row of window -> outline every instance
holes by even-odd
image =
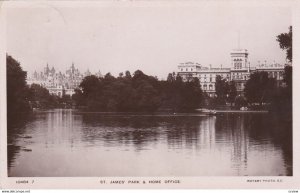
[[[240,80],[247,80],[248,79],[246,75],[242,76],[243,75],[233,75],[232,79],[235,80],[239,79]]]
[[[199,81],[202,82],[215,82],[216,80],[217,79],[210,77],[208,80],[205,76],[205,78],[199,78]]]
[[[209,78],[203,77],[205,78],[198,78],[200,82],[215,82],[216,80],[216,79],[211,77]],[[189,76],[183,76],[184,79],[189,78],[191,77]]]
[[[222,78],[229,77],[229,74],[209,74],[209,77],[212,77],[221,76]],[[197,76],[202,77],[204,76],[205,79],[207,74],[200,74]]]
[[[200,82],[206,82],[207,81],[206,77],[204,78],[199,78]],[[213,82],[213,78],[210,77],[209,80],[209,82]]]
[[[229,79],[230,75],[229,73],[227,74],[198,74],[198,79],[199,77],[200,82],[215,82],[215,77],[218,76],[222,76],[220,77]],[[249,79],[249,75],[248,74],[240,73],[232,73],[232,79],[235,80],[247,80]],[[268,72],[269,77],[272,77],[277,79],[278,80],[282,79],[283,73],[282,71],[278,72],[276,72],[272,71],[274,72]]]
[[[234,63],[234,69],[242,69],[242,63],[238,62],[240,63]]]
[[[201,88],[204,90],[213,90],[213,85],[211,84],[208,85],[204,84],[202,88],[201,84],[200,87]]]
[[[190,68],[191,71],[193,71],[193,68]],[[181,71],[183,71],[183,68],[181,68]],[[186,71],[188,71],[188,68],[186,68]]]
[[[283,74],[283,72],[276,72],[272,71],[274,72],[268,72],[269,77],[280,79],[282,78]]]

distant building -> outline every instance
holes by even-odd
[[[274,63],[269,64],[265,61],[264,63],[260,63],[260,61],[256,67],[251,67],[248,58],[249,52],[245,49],[235,49],[230,53],[231,59],[231,68],[225,68],[221,65],[217,68],[210,66],[202,66],[201,64],[192,62],[181,63],[178,65],[178,69],[177,73],[182,77],[183,81],[187,81],[193,77],[197,77],[200,82],[201,89],[205,92],[210,96],[215,96],[215,88],[216,78],[218,75],[227,80],[228,81],[234,81],[237,89],[238,94],[242,94],[245,87],[246,81],[250,79],[250,74],[259,71],[264,71],[268,72],[269,77],[272,77],[276,79],[278,84],[282,84],[281,83],[283,79],[284,65],[273,62]]]
[[[57,72],[53,66],[50,70],[48,63],[45,68],[43,72],[38,73],[35,71],[32,76],[28,78],[27,83],[29,85],[33,84],[37,84],[48,89],[49,93],[55,95],[62,97],[63,95],[67,95],[71,96],[75,93],[75,89],[79,87],[80,84],[84,77],[92,75],[88,69],[84,74],[81,74],[79,70],[75,68],[75,66],[73,62],[71,66],[65,73]],[[102,76],[100,71],[95,75],[99,77]]]

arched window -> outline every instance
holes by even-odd
[[[207,85],[205,83],[203,86],[203,90],[207,90]]]
[[[209,88],[209,90],[212,90],[212,85],[210,83]]]

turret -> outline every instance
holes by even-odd
[[[230,53],[231,57],[231,68],[234,69],[247,69],[248,67],[248,51],[245,49],[235,49]]]

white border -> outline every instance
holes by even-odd
[[[299,26],[300,22],[300,5],[299,1],[272,1],[268,0],[262,1],[249,1],[204,1],[204,3],[214,6],[245,6],[288,6],[293,8],[293,52],[294,56],[293,63],[293,89],[294,93],[293,98],[293,160],[293,177],[266,177],[246,177],[242,176],[236,177],[75,177],[67,178],[61,177],[23,178],[7,177],[7,168],[6,113],[6,71],[5,67],[6,57],[5,53],[6,47],[6,27],[5,10],[10,7],[39,6],[43,4],[54,4],[57,6],[79,7],[86,6],[148,6],[203,6],[203,0],[201,5],[196,1],[127,1],[75,2],[68,1],[62,2],[37,1],[25,2],[21,1],[15,2],[0,2],[0,46],[0,59],[1,63],[0,68],[0,89],[2,92],[0,98],[1,150],[1,163],[0,161],[1,184],[2,188],[9,189],[14,189],[57,188],[64,189],[93,188],[104,188],[108,189],[113,188],[133,188],[131,189],[141,188],[145,189],[152,188],[158,189],[173,188],[187,188],[191,189],[198,188],[204,189],[211,188],[216,189],[241,188],[246,189],[250,188],[269,189],[288,189],[300,187],[299,157],[300,153],[299,141],[300,133],[299,129],[300,121],[298,117],[300,117],[299,106],[300,93],[298,83],[300,78],[299,74],[300,70],[300,37],[299,39],[300,30]],[[100,184],[99,181],[106,178],[106,181],[115,180],[141,180],[139,181],[147,180],[160,179],[161,181],[173,179],[180,180],[181,184],[145,184],[129,185],[131,184],[120,185]],[[246,181],[249,179],[266,179],[281,180],[284,182],[278,183],[250,183]],[[15,183],[19,180],[27,180],[35,183],[21,184]]]

